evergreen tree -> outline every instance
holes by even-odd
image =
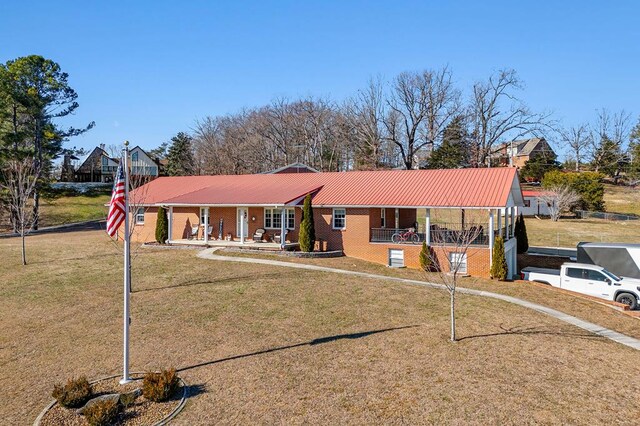
[[[312,252],[315,244],[315,230],[313,212],[311,201],[311,194],[308,194],[305,198],[303,208],[303,218],[300,225],[299,242],[301,251],[308,252]]]
[[[192,138],[184,132],[180,132],[171,139],[171,145],[169,148],[167,156],[167,174],[170,176],[180,176],[193,175],[195,170],[195,163],[192,148]]]
[[[638,122],[632,130],[630,136],[630,141],[629,145],[628,156],[630,160],[629,169],[629,174],[631,178],[636,179],[640,179],[640,118]]]
[[[430,247],[426,243],[426,241],[423,241],[421,250],[419,256],[419,260],[421,268],[425,271],[428,272],[432,271],[434,266],[431,255],[431,251]]]
[[[523,215],[521,212],[516,220],[515,229],[515,235],[517,239],[517,253],[521,254],[527,252],[529,247],[526,226]]]
[[[508,267],[505,255],[504,242],[503,238],[501,236],[497,236],[494,241],[494,245],[492,255],[492,262],[490,272],[491,277],[498,280],[503,281],[507,280],[508,271]]]
[[[167,214],[165,209],[161,207],[158,208],[157,216],[155,234],[155,238],[158,243],[163,244],[169,239],[168,232],[168,223]]]
[[[431,169],[445,169],[466,167],[468,164],[468,156],[467,147],[468,135],[464,123],[464,117],[459,115],[455,117],[445,129],[443,133],[443,139],[441,145],[434,149],[427,161],[426,168]]]
[[[545,174],[550,171],[561,169],[560,163],[556,160],[557,156],[551,151],[543,151],[527,161],[520,171],[520,176],[528,181],[535,182],[541,181]]]
[[[620,164],[623,156],[621,150],[620,145],[606,135],[602,135],[600,143],[593,154],[593,159],[592,164],[596,172],[599,172],[611,177],[615,177],[619,174]]]

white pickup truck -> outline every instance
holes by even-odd
[[[521,279],[547,284],[564,289],[629,305],[630,309],[636,309],[640,302],[640,279],[620,277],[597,265],[577,263],[564,263],[559,270],[529,267],[525,268],[521,271]]]

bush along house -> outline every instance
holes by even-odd
[[[169,244],[228,245],[295,251],[305,195],[312,194],[316,239],[321,250],[340,251],[347,256],[391,266],[419,267],[419,255],[422,240],[433,246],[437,242],[437,252],[440,268],[446,270],[456,254],[456,247],[447,245],[447,237],[471,225],[480,227],[481,231],[468,248],[464,259],[455,258],[464,265],[462,271],[471,275],[488,277],[494,238],[500,234],[505,240],[505,250],[510,276],[516,273],[516,243],[513,230],[519,207],[524,205],[516,168],[487,168],[483,169],[354,171],[346,172],[160,177],[132,191],[132,220],[136,223],[132,239],[141,242],[154,241],[157,210],[162,207],[168,211]],[[416,232],[406,239],[408,229]],[[405,238],[398,239],[398,234],[404,234]]]

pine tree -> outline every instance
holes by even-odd
[[[522,213],[521,212],[516,220],[515,229],[515,235],[517,239],[517,253],[519,254],[527,252],[529,247],[526,226]]]
[[[468,155],[467,151],[468,139],[468,135],[465,128],[463,116],[456,116],[444,130],[442,143],[436,148],[432,152],[427,161],[427,169],[446,169],[466,167],[468,164]]]
[[[309,193],[305,198],[303,208],[303,218],[300,225],[299,242],[301,250],[305,252],[312,252],[315,244],[315,230],[312,205],[311,202],[311,196]]]
[[[170,176],[180,176],[193,175],[195,170],[195,165],[191,143],[192,138],[184,132],[180,132],[171,139],[171,145],[169,148],[167,156],[167,174]]]
[[[503,237],[499,236],[494,239],[494,245],[492,255],[492,262],[490,272],[491,277],[497,279],[504,282],[507,278],[508,272],[508,267],[505,255],[504,242]]]
[[[158,243],[163,244],[169,239],[168,233],[168,223],[167,214],[165,209],[159,206],[158,210],[156,224],[155,234],[155,238]]]
[[[419,256],[419,260],[421,268],[427,272],[432,271],[433,267],[433,262],[431,256],[431,252],[430,248],[426,243],[426,241],[423,241],[421,250]]]

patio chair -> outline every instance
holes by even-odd
[[[255,232],[252,238],[255,242],[262,242],[265,233],[266,233],[265,229],[261,228],[258,228]]]
[[[197,239],[198,236],[199,226],[193,226],[192,225],[191,230],[187,236],[187,238],[188,240]]]
[[[212,238],[213,230],[213,226],[208,226],[207,229],[207,235],[209,240],[214,239]]]
[[[274,235],[274,242],[278,243],[279,245],[281,242],[281,235],[282,234],[278,233]],[[285,242],[286,240],[286,236],[288,232],[286,229],[284,234]]]

